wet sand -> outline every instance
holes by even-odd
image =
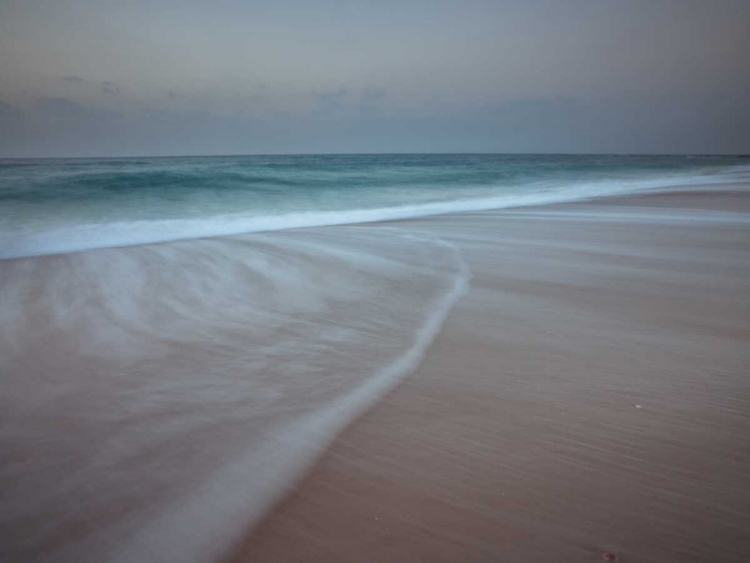
[[[422,229],[458,245],[473,274],[470,292],[456,305],[416,373],[341,435],[307,477],[227,559],[236,562],[601,561],[609,552],[623,561],[747,561],[750,553],[750,259],[750,191],[712,189],[418,220],[394,223]]]
[[[456,250],[445,243],[394,229],[344,227],[195,240],[0,261],[0,562],[215,562],[283,495],[289,483],[298,483],[332,438],[414,369],[466,285],[466,269]]]

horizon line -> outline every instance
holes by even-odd
[[[672,153],[642,152],[516,152],[509,151],[499,152],[472,151],[468,152],[441,151],[431,152],[408,152],[356,152],[262,153],[195,154],[147,155],[58,156],[0,156],[0,161],[17,160],[93,160],[116,159],[163,159],[186,158],[227,158],[250,157],[288,157],[335,156],[458,156],[599,156],[678,157],[750,158],[750,153],[698,153],[676,152]]]

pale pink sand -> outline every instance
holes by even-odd
[[[750,561],[750,197],[745,190],[633,197],[532,209],[442,217],[401,223],[425,229],[457,244],[473,272],[472,289],[453,311],[417,372],[341,435],[304,482],[240,545],[231,560],[256,563],[331,562],[601,561],[608,551],[624,562]]]

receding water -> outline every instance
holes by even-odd
[[[737,157],[684,156],[450,155],[352,155],[348,156],[267,156],[179,158],[0,161],[0,258],[57,253],[85,249],[310,226],[365,222],[462,211],[498,208],[577,199],[658,188],[669,185],[731,180],[731,176],[748,169],[750,160]]]

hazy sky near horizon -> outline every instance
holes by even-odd
[[[259,2],[232,0],[0,0],[0,156],[71,156],[355,152],[671,152],[750,153],[750,2],[746,0],[578,0],[493,1],[403,0],[398,1],[290,0]]]

